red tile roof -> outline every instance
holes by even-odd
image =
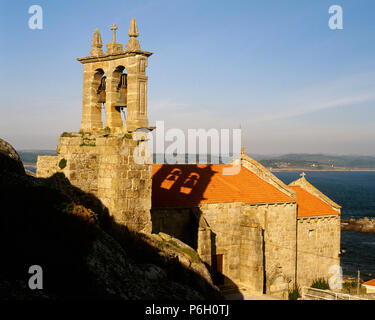
[[[322,216],[323,215],[337,215],[340,213],[335,210],[328,204],[322,200],[315,196],[310,193],[301,187],[297,186],[288,186],[292,189],[297,192],[298,217]]]
[[[190,207],[205,203],[221,203],[230,202],[259,203],[294,202],[295,200],[260,178],[255,174],[242,166],[239,174],[231,175],[223,175],[222,171],[225,167],[230,168],[230,165],[168,165],[155,164],[152,168],[153,169],[152,194],[152,207]]]
[[[363,285],[372,286],[374,286],[375,288],[375,279],[373,279],[368,281],[364,283],[363,284]]]

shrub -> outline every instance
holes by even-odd
[[[301,298],[301,294],[300,287],[299,288],[298,284],[295,284],[293,288],[290,291],[289,289],[288,295],[288,299],[291,300],[298,300],[298,298]]]
[[[324,278],[318,278],[314,280],[311,286],[313,288],[324,290],[328,290],[330,289],[328,281]]]
[[[67,164],[67,160],[63,158],[64,159],[61,159],[58,165],[60,169],[64,169],[65,168]]]
[[[63,132],[60,136],[61,137],[72,137],[72,134],[67,132]]]
[[[80,147],[88,146],[91,147],[95,147],[96,145],[96,143],[88,143],[84,142],[80,144]]]
[[[355,280],[350,280],[343,282],[343,291],[350,294],[352,293],[356,293],[357,287],[357,279],[353,279]],[[359,284],[360,292],[363,291],[365,290],[362,287],[361,283]]]

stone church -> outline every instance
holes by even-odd
[[[99,30],[95,30],[90,55],[76,59],[83,64],[83,90],[81,131],[77,132],[65,132],[60,136],[56,156],[38,156],[37,177],[48,177],[59,172],[63,173],[73,185],[96,195],[116,221],[137,232],[163,232],[183,241],[197,251],[201,259],[207,266],[217,284],[226,287],[245,288],[256,295],[266,293],[285,298],[289,289],[296,283],[300,286],[309,285],[317,278],[329,278],[331,266],[340,264],[340,207],[308,182],[304,175],[287,186],[259,163],[247,156],[244,148],[237,162],[240,167],[239,173],[234,175],[222,175],[223,169],[231,165],[179,164],[175,165],[142,163],[134,160],[135,152],[147,150],[147,141],[140,132],[144,129],[150,130],[147,114],[147,82],[146,69],[151,52],[142,50],[137,38],[139,34],[136,22],[132,19],[128,35],[129,39],[125,47],[116,41],[116,26],[112,25],[113,41],[107,44],[104,52]]]

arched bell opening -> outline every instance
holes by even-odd
[[[126,68],[123,66],[118,66],[113,73],[113,78],[115,82],[116,96],[115,110],[117,110],[120,114],[123,121],[125,122],[126,118],[127,104],[128,82]]]
[[[104,116],[104,112],[102,112],[103,107],[104,108],[106,100],[106,77],[105,73],[103,69],[97,69],[94,74],[91,85],[92,91],[91,99],[92,113],[96,115],[95,118],[97,118],[100,123],[100,128],[104,127],[103,126]]]

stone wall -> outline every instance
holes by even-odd
[[[49,177],[56,173],[56,172],[61,171],[58,166],[59,162],[59,157],[57,156],[38,156],[37,161],[37,167],[36,176],[39,177]]]
[[[116,222],[126,225],[133,230],[151,232],[151,219],[150,215],[151,203],[152,168],[150,164],[138,164],[134,162],[133,154],[140,142],[132,139],[132,135],[111,135],[109,130],[102,130],[83,134],[75,133],[64,133],[59,139],[57,150],[58,156],[54,157],[39,157],[37,165],[37,177],[48,177],[57,172],[62,172],[69,180],[75,186],[86,192],[95,194],[107,208]],[[61,169],[58,165],[63,158],[66,162],[66,166]]]
[[[333,265],[340,265],[340,260],[339,256],[340,248],[340,215],[335,216],[310,217],[302,218],[298,218],[297,230],[298,240],[297,248],[298,252],[297,261],[297,281],[300,286],[310,286],[315,279],[322,278],[328,279],[330,277],[329,272],[329,268]]]
[[[103,127],[101,110],[101,106],[97,92],[102,76],[106,74],[106,89],[105,120],[104,127],[115,128],[124,128],[124,131],[133,131],[139,128],[148,127],[147,108],[147,86],[148,78],[146,75],[146,70],[148,57],[153,53],[139,50],[136,52],[122,52],[115,55],[117,56],[110,55],[82,57],[77,59],[83,64],[83,85],[82,116],[81,129],[85,131]],[[125,122],[125,127],[119,110],[115,108],[119,93],[118,88],[122,72],[127,73],[127,116]]]
[[[261,228],[250,219],[247,215],[241,214],[240,227],[241,238],[240,257],[240,282],[242,286],[246,286],[248,291],[254,294],[263,294],[264,288],[264,260],[263,233]]]
[[[241,212],[242,203],[220,203],[218,204],[203,204],[196,208],[152,208],[152,214],[153,232],[162,231],[180,239],[184,239],[191,242],[186,242],[196,249],[202,260],[206,263],[213,274],[215,274],[215,267],[213,259],[218,255],[223,255],[223,266],[224,286],[245,287],[254,294],[263,294],[263,245],[262,232],[261,228]]]
[[[195,216],[193,215],[192,208],[152,208],[151,212],[152,228],[152,233],[157,233],[162,232],[170,235],[182,241],[190,246],[195,249],[197,249],[198,227],[198,222]]]
[[[259,224],[263,231],[264,243],[265,278],[266,292],[270,294],[285,298],[288,290],[295,283],[296,269],[296,222],[297,206],[294,201],[289,203],[261,204],[252,205],[248,204],[243,205],[242,209],[244,214],[248,215],[255,223]]]

